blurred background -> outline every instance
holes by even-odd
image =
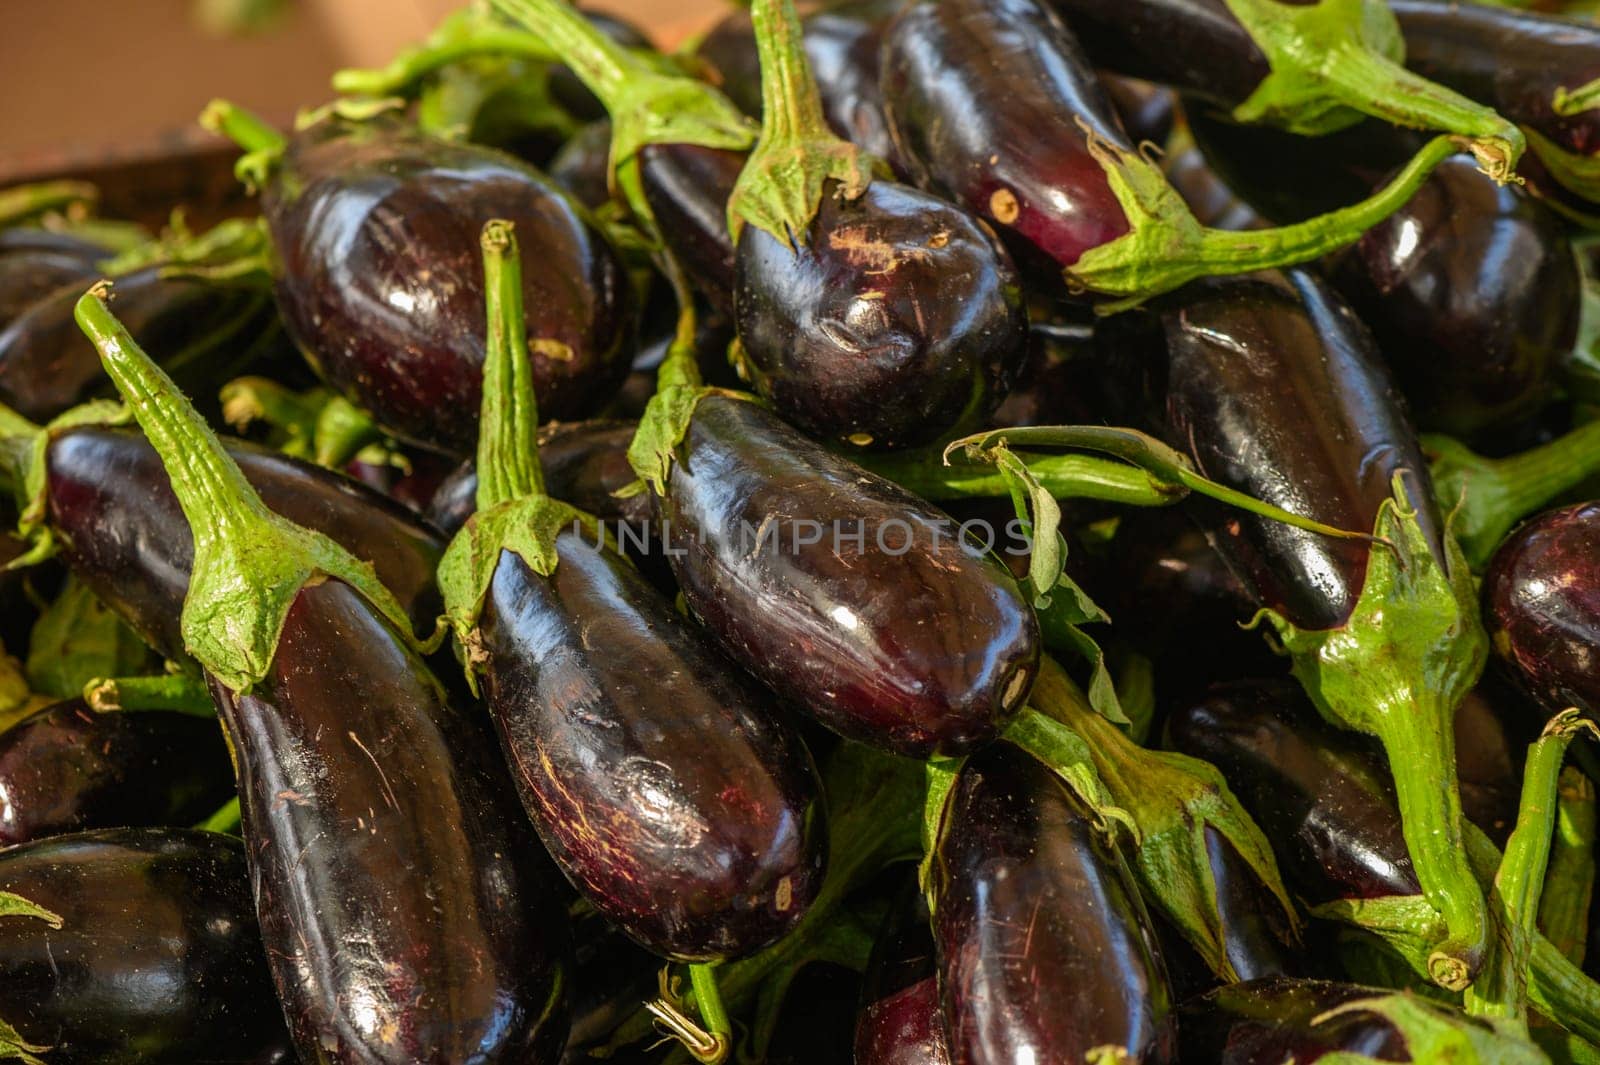
[[[339,67],[382,65],[404,44],[418,40],[464,0],[117,0],[7,0],[6,29],[0,41],[0,183],[188,146],[208,140],[193,124],[207,100],[221,95],[286,124],[299,107],[323,102],[330,94],[328,78]],[[615,12],[650,30],[660,45],[670,47],[711,24],[726,8],[726,0],[586,0],[583,6]]]

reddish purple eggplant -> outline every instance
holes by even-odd
[[[908,756],[964,753],[991,741],[1024,702],[1038,668],[1039,639],[1036,619],[1014,580],[999,562],[960,538],[954,522],[914,496],[810,441],[753,402],[711,394],[697,404],[656,506],[668,534],[673,568],[690,611],[711,630],[733,658],[831,729],[847,737]]]
[[[1199,501],[1189,510],[1287,644],[1300,679],[1333,719],[1381,740],[1395,768],[1410,846],[1431,901],[1445,914],[1448,934],[1432,962],[1440,982],[1464,987],[1481,961],[1487,929],[1483,899],[1464,857],[1451,725],[1456,706],[1477,681],[1486,656],[1470,573],[1453,539],[1442,536],[1427,469],[1393,385],[1380,365],[1370,336],[1329,286],[1304,273],[1196,283],[1105,337],[1107,348],[1145,374],[1149,424],[1208,478],[1337,529],[1384,537],[1385,546],[1349,536],[1337,538]]]
[[[557,898],[482,721],[458,709],[424,662],[403,607],[366,567],[333,541],[272,515],[195,411],[114,319],[97,289],[81,300],[77,317],[162,458],[194,537],[194,565],[182,616],[183,642],[204,668],[236,759],[249,868],[269,966],[300,1056],[327,1063],[553,1062],[565,1040],[566,929],[551,910]]]
[[[936,952],[925,901],[914,882],[901,892],[875,944],[863,984],[855,1032],[854,1065],[949,1065],[950,1055],[946,1045],[940,1001]]]
[[[780,938],[803,916],[821,884],[826,836],[816,771],[803,744],[779,714],[775,698],[748,681],[621,556],[595,535],[591,518],[545,494],[534,438],[533,392],[515,354],[523,350],[517,244],[507,222],[491,222],[482,236],[490,324],[479,462],[478,512],[453,542],[439,568],[447,611],[477,673],[525,808],[560,869],[598,911],[651,951],[680,961],[705,962],[746,955]]]
[[[1575,705],[1591,716],[1600,713],[1600,676],[1594,667],[1600,648],[1600,589],[1589,584],[1600,561],[1600,504],[1586,503],[1549,511],[1522,526],[1499,548],[1483,581],[1484,611],[1494,652],[1520,684],[1552,714]]]
[[[164,353],[168,371],[199,395],[213,396],[221,384],[242,372],[252,356],[252,345],[272,325],[269,301],[260,293],[192,279],[163,277],[160,266],[147,266],[118,278],[119,310],[139,340]],[[0,332],[0,401],[30,419],[43,422],[86,400],[113,392],[90,345],[73,322],[73,307],[88,285],[87,279],[80,285],[66,284],[29,306]]]
[[[930,892],[944,1017],[951,1061],[957,1065],[997,1062],[1079,1062],[1101,1048],[1120,1048],[1123,1061],[1147,1063],[1177,1061],[1165,969],[1142,901],[1120,853],[1105,841],[1088,810],[1051,771],[1017,748],[1000,743],[968,760],[948,795],[934,849]]]
[[[45,454],[44,526],[53,534],[69,567],[161,654],[174,659],[185,651],[179,620],[193,564],[192,544],[184,514],[164,475],[158,454],[145,439],[127,430],[81,427],[51,432]],[[229,454],[270,507],[290,520],[316,529],[373,564],[379,578],[400,598],[417,628],[429,628],[442,606],[431,576],[444,547],[437,532],[402,506],[336,473],[251,444],[230,443]]]
[[[77,698],[41,710],[0,734],[0,844],[8,845],[88,829],[192,824],[206,817],[234,793],[234,780],[222,734],[214,720],[174,712],[140,711],[99,713]]]
[[[475,437],[483,351],[483,300],[475,272],[477,230],[488,217],[513,217],[524,232],[529,255],[525,276],[530,354],[543,411],[551,418],[578,418],[603,406],[626,375],[633,298],[622,261],[604,237],[554,184],[526,164],[492,149],[431,138],[386,115],[359,124],[331,116],[287,140],[221,104],[210,115],[247,147],[278,154],[261,200],[281,269],[276,288],[278,305],[291,336],[326,380],[401,439],[452,453],[470,453]]]
[[[1593,203],[1597,194],[1594,157],[1600,152],[1600,115],[1581,91],[1600,79],[1600,29],[1587,20],[1468,4],[1433,2],[1429,0],[1398,0],[1390,5],[1403,35],[1407,67],[1493,107],[1528,131],[1533,155],[1561,183]]]
[[[204,1062],[231,1065],[263,1065],[288,1053],[283,1017],[273,992],[249,893],[244,849],[237,839],[190,829],[108,829],[41,840],[0,853],[0,885],[41,909],[39,914],[0,918],[0,1020],[27,1043],[20,1059],[62,1065],[150,1065]]]

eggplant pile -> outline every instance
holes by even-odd
[[[0,1061],[145,1065],[575,1065],[584,1061],[893,1065],[1444,1065],[1600,1061],[1600,317],[1600,35],[1584,11],[1381,0],[1306,5],[1267,0],[824,0],[753,0],[674,52],[623,17],[547,0],[469,3],[383,68],[341,71],[288,129],[216,99],[200,124],[239,147],[237,215],[210,229],[149,230],[98,214],[98,189],[68,176],[0,191],[0,961]]]

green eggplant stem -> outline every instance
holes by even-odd
[[[520,251],[511,222],[495,219],[485,225],[481,237],[487,308],[488,333],[483,385],[484,399],[477,459],[477,509],[483,513],[504,502],[545,493],[536,440],[538,416],[527,349],[523,300]]]
[[[287,147],[287,138],[263,119],[224,99],[213,99],[202,112],[199,121],[204,128],[228,138],[247,153],[279,154]]]
[[[1565,117],[1570,117],[1600,107],[1600,79],[1596,79],[1570,90],[1564,87],[1558,87],[1553,96],[1552,107],[1556,114]]]
[[[384,67],[373,69],[347,69],[336,72],[332,80],[332,89],[341,94],[372,97],[383,97],[401,94],[421,80],[447,66],[481,56],[519,57],[537,61],[553,61],[561,58],[542,37],[474,16],[469,10],[464,20],[450,20],[429,40],[401,52]]]
[[[608,38],[571,5],[560,0],[492,0],[494,8],[529,27],[537,27],[537,33],[564,64],[571,68],[609,111],[615,110],[620,91],[629,78],[644,69],[643,64],[620,45]]]
[[[724,1006],[713,967],[707,964],[692,964],[688,967],[696,1007],[700,1014],[704,1027],[711,1037],[715,1048],[710,1054],[696,1057],[707,1065],[718,1065],[726,1059],[732,1046],[732,1027]]]
[[[1566,750],[1577,733],[1585,729],[1600,737],[1600,731],[1574,708],[1554,716],[1528,752],[1517,819],[1492,885],[1489,901],[1500,929],[1482,978],[1467,991],[1465,1005],[1470,1014],[1504,1018],[1526,1030],[1527,976],[1542,891],[1544,887],[1558,811],[1558,783]]]
[[[1146,470],[1115,460],[1080,454],[1049,455],[1018,453],[1032,474],[1058,500],[1073,498],[1092,499],[1137,506],[1156,507],[1174,504],[1189,494],[1185,488],[1164,480]],[[855,462],[933,502],[975,498],[1007,498],[1011,493],[1005,479],[993,465],[954,460],[947,466],[928,454],[864,453],[851,455]]]
[[[1588,422],[1547,443],[1500,459],[1483,458],[1452,438],[1430,435],[1421,439],[1430,457],[1436,498],[1442,511],[1452,515],[1452,529],[1472,569],[1481,570],[1513,526],[1600,470],[1600,421]]]
[[[838,140],[827,124],[819,92],[810,69],[804,46],[802,25],[792,0],[755,0],[751,5],[751,17],[762,69],[761,88],[763,107],[761,141],[769,143]]]
[[[1596,794],[1592,780],[1576,766],[1568,765],[1561,770],[1558,789],[1556,827],[1543,894],[1540,900],[1538,922],[1540,932],[1573,963],[1581,965],[1586,953],[1589,916],[1595,886]]]
[[[84,702],[95,712],[132,712],[161,711],[182,713],[202,717],[213,717],[215,713],[214,703],[203,680],[189,674],[176,673],[164,675],[93,679],[87,683],[83,691]]]
[[[1120,149],[1089,130],[1088,148],[1105,170],[1130,224],[1130,232],[1084,253],[1076,264],[1063,270],[1067,285],[1076,291],[1112,298],[1096,306],[1099,314],[1116,313],[1202,277],[1233,275],[1309,262],[1352,243],[1407,203],[1438,165],[1458,150],[1457,139],[1449,136],[1433,137],[1387,184],[1363,201],[1293,225],[1265,229],[1232,231],[1202,227],[1157,169],[1135,153]]]
[[[59,180],[21,185],[0,190],[0,230],[48,211],[93,205],[98,200],[99,190],[91,183],[68,180]]]

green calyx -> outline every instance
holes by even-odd
[[[1568,151],[1535,130],[1525,129],[1529,146],[1535,155],[1560,185],[1590,203],[1600,204],[1600,157],[1578,155]]]
[[[275,262],[264,218],[228,219],[201,234],[192,233],[180,212],[175,212],[168,228],[158,237],[101,262],[99,266],[107,276],[116,277],[142,268],[159,267],[162,277],[198,279],[218,284],[228,284],[265,289],[269,287],[274,275]]]
[[[1266,56],[1272,72],[1234,112],[1234,117],[1244,123],[1266,122],[1302,135],[1323,135],[1351,125],[1366,114],[1400,126],[1436,130],[1462,137],[1487,174],[1499,182],[1511,180],[1526,143],[1520,129],[1494,111],[1404,68],[1404,47],[1397,20],[1382,0],[1322,0],[1306,6],[1271,0],[1226,0],[1227,6]]]
[[[229,425],[241,431],[260,422],[271,428],[270,443],[283,453],[333,469],[341,468],[355,458],[372,459],[377,465],[392,461],[393,454],[381,445],[382,433],[369,415],[346,399],[319,387],[298,394],[267,378],[248,376],[229,381],[220,391],[223,417]]]
[[[59,180],[15,186],[0,190],[0,230],[48,213],[61,211],[85,213],[99,200],[99,189],[92,184],[79,181]]]
[[[18,894],[7,891],[0,891],[0,918],[15,917],[22,917],[40,920],[53,929],[62,929],[64,922],[60,915]]]
[[[640,148],[650,144],[686,144],[741,151],[753,144],[755,131],[747,117],[710,85],[690,77],[669,71],[611,41],[565,0],[491,0],[496,11],[544,40],[604,105],[612,120],[610,166],[637,217],[646,221],[652,217],[637,180],[635,161]]]
[[[1031,699],[1040,713],[1058,721],[1080,736],[1097,781],[1116,808],[1135,828],[1135,870],[1145,896],[1158,905],[1219,977],[1230,982],[1239,978],[1227,953],[1228,932],[1219,909],[1207,831],[1216,833],[1228,842],[1277,901],[1291,929],[1300,926],[1265,835],[1231,794],[1219,771],[1209,764],[1184,755],[1141,748],[1090,706],[1082,692],[1058,665],[1046,657]]]
[[[1393,992],[1347,1002],[1317,1017],[1318,1024],[1353,1015],[1372,1015],[1387,1021],[1403,1038],[1410,1062],[1448,1062],[1457,1065],[1547,1065],[1549,1058],[1518,1029],[1495,1021],[1470,1018],[1455,1009],[1408,992]],[[1381,1060],[1353,1052],[1337,1052],[1316,1058],[1320,1065],[1378,1065]]]
[[[1562,954],[1575,964],[1582,964],[1586,953],[1590,910],[1596,881],[1596,790],[1593,781],[1574,765],[1564,766],[1558,779],[1556,824],[1544,889],[1539,905],[1538,929]]]
[[[283,134],[259,117],[225,100],[213,99],[197,119],[202,128],[232,140],[244,153],[235,164],[235,176],[252,192],[265,186],[287,147],[289,141]]]
[[[101,282],[80,300],[74,312],[79,326],[99,351],[103,365],[164,464],[194,537],[194,565],[180,623],[188,652],[234,692],[249,692],[269,671],[287,613],[303,587],[329,578],[342,581],[361,594],[400,636],[424,653],[432,650],[442,637],[442,630],[427,640],[415,637],[403,608],[377,578],[371,567],[325,536],[297,526],[268,509],[198,414],[163,371],[150,360],[108,308],[109,285]]]
[[[153,656],[142,640],[115,612],[101,602],[87,585],[70,573],[56,599],[41,612],[29,635],[26,671],[30,690],[59,700],[77,697],[93,677],[137,673],[154,666]]]
[[[1558,87],[1553,95],[1552,102],[1552,109],[1558,116],[1569,117],[1600,108],[1600,79],[1596,79],[1570,90],[1565,87]]]
[[[7,568],[20,569],[41,562],[55,554],[54,537],[46,523],[47,451],[53,432],[79,426],[112,426],[126,424],[133,416],[122,404],[97,400],[70,409],[41,427],[29,421],[7,407],[0,405],[0,467],[13,493],[20,514],[16,535],[30,544],[30,549],[10,563]]]
[[[495,220],[485,225],[480,242],[484,263],[488,329],[477,463],[477,511],[449,545],[439,565],[438,580],[445,603],[447,620],[466,649],[469,682],[473,683],[480,652],[475,636],[479,614],[503,552],[515,554],[540,576],[551,576],[557,567],[556,539],[563,528],[579,523],[595,529],[594,519],[546,495],[537,450],[537,411],[525,327],[520,253],[511,222]]]
[[[1428,902],[1441,913],[1446,932],[1429,961],[1429,976],[1446,989],[1460,990],[1470,984],[1483,959],[1489,932],[1485,902],[1463,854],[1461,805],[1455,767],[1453,723],[1455,707],[1478,680],[1487,656],[1487,639],[1479,622],[1476,593],[1470,571],[1453,539],[1446,534],[1442,563],[1407,503],[1401,475],[1396,475],[1393,497],[1380,506],[1364,585],[1352,613],[1341,628],[1303,631],[1272,611],[1263,611],[1294,660],[1294,672],[1325,717],[1337,724],[1375,737],[1384,745],[1393,771],[1407,845]]]
[[[1390,182],[1362,202],[1292,225],[1258,230],[1219,230],[1202,226],[1158,167],[1138,153],[1111,144],[1087,128],[1088,149],[1104,170],[1129,224],[1128,233],[1085,252],[1074,265],[1063,270],[1070,290],[1112,298],[1096,307],[1099,314],[1115,313],[1202,277],[1232,275],[1309,262],[1358,240],[1361,235],[1405,205],[1436,167],[1458,149],[1453,137],[1432,138]]]
[[[753,224],[790,248],[803,243],[830,181],[842,199],[853,199],[865,192],[882,163],[829,131],[805,53],[801,24],[792,0],[754,0],[751,8],[754,32],[761,59],[763,110],[761,134],[731,194],[727,209],[729,231],[737,238],[744,223]]]
[[[1452,438],[1429,434],[1421,439],[1430,461],[1435,497],[1442,511],[1451,514],[1451,527],[1472,570],[1481,572],[1512,527],[1600,469],[1600,422],[1589,422],[1546,444],[1498,460],[1482,457]]]
[[[204,679],[188,673],[173,672],[154,676],[91,677],[82,687],[81,697],[90,708],[97,713],[154,711],[180,713],[207,718],[215,716],[215,707]]]

